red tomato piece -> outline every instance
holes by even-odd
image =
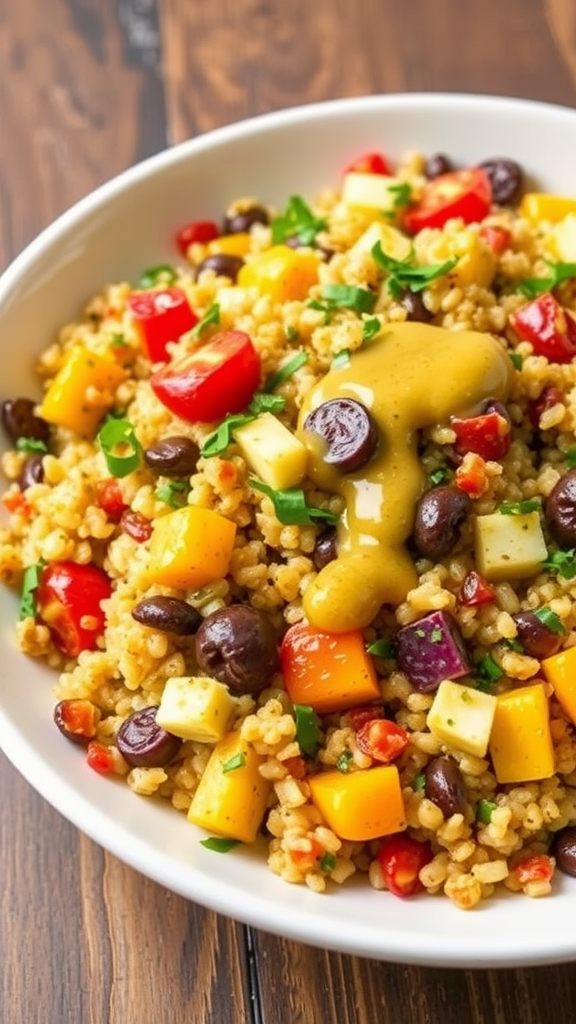
[[[564,404],[564,397],[560,389],[552,385],[544,388],[540,395],[537,399],[528,402],[528,414],[531,422],[536,429],[539,429],[541,416],[549,409],[558,404]]]
[[[190,330],[197,324],[199,319],[190,306],[184,291],[177,287],[138,292],[128,297],[127,303],[140,334],[148,357],[153,363],[167,360],[167,343],[176,341],[185,333]]]
[[[315,838],[310,837],[301,841],[302,845],[298,847],[293,847],[289,849],[289,855],[291,860],[298,869],[303,872],[311,871],[319,860],[322,854],[322,846]]]
[[[576,354],[576,321],[558,302],[551,292],[545,292],[522,306],[510,315],[510,322],[517,335],[523,340],[531,343],[535,354],[545,356],[549,361],[564,364],[571,362]]]
[[[455,477],[455,483],[458,488],[473,498],[477,498],[484,494],[488,488],[489,482],[485,461],[481,456],[475,453],[470,452],[465,455],[461,464],[456,470]]]
[[[492,250],[495,254],[499,255],[510,245],[511,237],[511,232],[505,227],[498,225],[485,225],[480,229],[479,234],[483,240]]]
[[[386,838],[381,845],[378,855],[378,862],[389,890],[395,895],[401,897],[413,896],[424,889],[419,877],[419,871],[432,860],[432,851],[429,843],[422,843],[403,833],[399,833]]]
[[[384,175],[390,175],[391,171],[390,167],[385,157],[379,152],[368,152],[351,163],[345,170],[345,174],[350,173],[358,173]]]
[[[456,450],[461,454],[472,452],[479,455],[485,460],[491,460],[498,461],[506,455],[510,447],[510,423],[496,411],[491,411],[474,417],[464,418],[452,417],[449,424],[456,434]]]
[[[445,173],[429,181],[425,185],[419,202],[405,210],[403,217],[404,226],[410,233],[415,234],[424,228],[440,228],[451,218],[460,218],[466,223],[479,222],[489,213],[492,197],[492,192],[489,178],[481,168],[471,168]]]
[[[7,512],[11,514],[20,513],[28,519],[31,514],[31,508],[21,490],[12,490],[5,493],[2,497],[2,503]]]
[[[94,737],[100,717],[100,713],[97,707],[91,701],[81,698],[73,698],[60,701],[54,708],[53,716],[56,725],[65,737],[75,743],[86,744]]]
[[[218,237],[221,233],[219,227],[215,222],[208,220],[201,220],[189,223],[179,230],[175,239],[177,247],[183,256],[187,256],[187,251],[190,245],[194,243],[207,243]]]
[[[493,590],[480,574],[474,570],[470,570],[464,579],[460,593],[460,602],[467,607],[473,607],[493,602],[495,598],[495,594]]]
[[[357,731],[356,738],[358,746],[362,752],[379,762],[388,764],[395,760],[403,751],[407,745],[409,738],[407,732],[393,721],[383,718],[374,718],[365,722]]]
[[[113,755],[109,748],[98,742],[93,741],[89,743],[86,754],[86,760],[89,767],[100,774],[111,774],[114,770],[114,762]]]
[[[304,779],[308,774],[308,767],[305,758],[300,755],[295,755],[295,756],[287,759],[282,762],[289,774],[294,778],[300,780]]]
[[[141,513],[128,508],[122,514],[120,521],[120,528],[133,539],[139,543],[145,542],[150,539],[152,532],[152,525],[150,520]]]
[[[182,358],[161,368],[150,379],[151,386],[159,399],[173,414],[188,422],[210,423],[223,419],[227,414],[240,412],[249,403],[260,383],[261,375],[260,358],[249,336],[241,331],[231,330],[216,334],[208,343]]]
[[[93,650],[105,626],[105,615],[100,604],[111,595],[111,582],[104,572],[92,564],[84,565],[71,561],[49,563],[42,571],[40,582],[36,592],[36,605],[38,614],[49,628],[53,640],[58,649],[68,657],[75,658],[84,650]]]
[[[120,485],[118,479],[113,477],[109,477],[97,482],[96,487],[97,500],[99,505],[106,513],[109,519],[115,522],[119,522],[123,513],[128,507],[122,496]]]
[[[352,727],[356,732],[367,722],[384,717],[384,708],[376,705],[363,705],[348,709],[345,714],[349,719]]]
[[[518,864],[514,870],[519,883],[524,886],[532,882],[543,881],[550,881],[554,873],[554,865],[552,859],[548,856],[544,854],[535,854]]]

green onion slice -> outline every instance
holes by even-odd
[[[19,616],[20,620],[35,616],[36,612],[36,604],[35,593],[40,583],[41,575],[45,562],[41,560],[25,568],[23,575],[22,586],[20,601]]]
[[[477,806],[477,819],[480,823],[485,825],[489,824],[494,810],[495,810],[497,805],[493,802],[485,799],[479,799]]]
[[[16,442],[15,445],[16,450],[27,453],[47,453],[49,449],[44,441],[30,437],[19,437]]]
[[[544,606],[536,610],[534,613],[541,623],[545,626],[552,632],[558,635],[566,633],[566,629],[560,617],[548,607]]]
[[[342,773],[348,773],[350,769],[350,763],[353,758],[353,752],[349,749],[345,749],[340,755],[336,763],[336,769]]]
[[[296,487],[285,490],[276,490],[260,481],[251,478],[251,487],[265,494],[272,500],[277,518],[284,525],[310,525],[316,520],[321,520],[334,526],[338,522],[339,516],[329,511],[309,506],[306,501],[304,490]]]
[[[242,767],[246,764],[246,756],[241,750],[238,753],[222,764],[222,772],[227,773],[236,770]]]
[[[319,733],[315,714],[311,706],[306,705],[294,704],[294,712],[296,724],[296,739],[303,753],[309,757],[314,758],[317,752],[319,744]]]
[[[349,349],[343,349],[333,355],[332,364],[332,368],[335,369],[344,368],[350,365],[351,357],[351,353]]]
[[[209,308],[202,318],[198,322],[194,327],[183,336],[183,341],[198,339],[205,328],[210,325],[218,325],[220,321],[220,307],[218,303],[214,303]]]
[[[419,793],[423,793],[425,789],[426,778],[424,773],[420,773],[415,776],[413,783],[413,788],[414,792]]]
[[[259,392],[254,395],[246,413],[234,414],[226,417],[219,426],[207,439],[201,449],[200,454],[204,457],[212,457],[220,454],[226,450],[233,441],[234,430],[252,421],[258,416],[265,412],[277,414],[285,408],[285,400],[282,396],[272,395],[263,392]]]
[[[104,455],[109,472],[113,477],[122,478],[139,467],[142,454],[142,448],[137,438],[132,424],[126,419],[108,418],[97,435],[97,440]]]
[[[526,514],[537,511],[541,508],[541,502],[539,498],[534,499],[527,499],[516,502],[507,501],[503,502],[498,508],[498,513],[505,515],[519,515]]]
[[[225,853],[237,846],[241,845],[239,840],[223,838],[224,837],[209,837],[203,840],[200,840],[200,844],[211,851],[221,853]]]
[[[137,283],[137,287],[141,289],[146,289],[155,287],[160,284],[164,284],[169,286],[173,284],[177,278],[177,273],[173,266],[166,264],[161,264],[144,270]]]
[[[334,854],[327,852],[325,852],[320,859],[319,864],[322,871],[329,873],[333,871],[336,866],[336,858]]]
[[[557,262],[546,259],[544,261],[550,269],[550,275],[543,277],[525,279],[518,284],[517,289],[521,294],[530,299],[532,299],[546,292],[551,291],[564,281],[569,280],[576,277],[576,263],[566,262]]]
[[[363,322],[362,341],[366,342],[371,340],[379,334],[382,328],[382,323],[378,317],[371,317]]]
[[[366,651],[373,656],[390,659],[395,657],[394,647],[391,641],[383,638],[375,641],[367,646]]]
[[[283,365],[266,380],[263,391],[268,393],[273,391],[287,380],[309,360],[309,354],[303,351],[298,353]]]

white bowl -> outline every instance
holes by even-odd
[[[0,280],[0,337],[2,341],[0,398],[39,394],[32,378],[32,362],[60,325],[74,318],[83,304],[106,281],[135,278],[143,267],[174,259],[173,231],[193,218],[218,217],[232,197],[249,194],[282,205],[291,193],[313,196],[322,186],[336,182],[343,166],[363,152],[377,148],[396,158],[411,149],[446,152],[460,165],[495,156],[509,156],[519,161],[540,189],[573,195],[576,158],[576,112],[539,103],[489,97],[428,94],[347,99],[270,114],[225,128],[175,147],[120,175],[66,212],[18,257]],[[26,779],[71,822],[128,864],[166,887],[224,914],[293,939],[349,953],[400,962],[450,966],[513,966],[570,960],[576,956],[576,881],[560,877],[552,896],[538,901],[519,896],[495,897],[468,914],[457,909],[446,899],[425,896],[403,901],[358,882],[321,896],[283,882],[267,870],[264,857],[242,848],[224,856],[203,849],[199,832],[171,809],[135,796],[121,783],[115,784],[91,771],[52,725],[51,673],[17,651],[13,631],[18,606],[13,595],[0,588],[0,737],[3,750]]]

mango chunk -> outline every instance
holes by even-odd
[[[496,708],[496,697],[460,683],[445,680],[440,683],[427,717],[427,726],[439,741],[457,750],[482,758],[487,751]]]
[[[515,515],[505,515],[498,512],[477,517],[476,522],[476,555],[478,570],[487,580],[493,581],[530,576],[537,572],[540,565],[546,558],[548,554],[538,511]]]
[[[238,274],[237,283],[242,288],[255,287],[260,294],[270,296],[273,301],[283,303],[288,301],[304,299],[313,285],[317,283],[318,275],[319,257],[312,251],[293,250],[284,244],[279,244],[259,254],[242,266]]]
[[[308,453],[306,448],[298,438],[273,414],[267,412],[234,431],[234,438],[246,462],[257,475],[269,486],[278,490],[286,489],[299,485],[306,474]]]
[[[167,731],[186,740],[212,744],[222,739],[227,731],[235,710],[235,702],[228,689],[224,684],[212,678],[203,676],[192,677],[171,677],[166,682],[156,716],[156,723]]]
[[[327,824],[340,838],[352,841],[366,841],[406,829],[405,812],[398,769],[395,765],[386,765],[346,774],[336,771],[327,771],[310,777],[309,782],[312,800],[323,816]]]
[[[576,647],[571,647],[543,660],[542,668],[547,680],[553,687],[556,698],[569,719],[576,725]]]
[[[489,751],[498,783],[516,783],[550,778],[554,773],[554,752],[549,723],[549,705],[543,682],[535,682],[530,685],[513,690],[498,696],[490,740]]]
[[[159,584],[179,589],[198,589],[215,580],[224,577],[227,573],[235,541],[236,525],[218,513],[211,510],[192,506],[188,506],[167,514],[156,521],[151,538],[147,576],[148,584]]]
[[[39,411],[41,417],[51,423],[68,429],[83,437],[92,438],[100,422],[113,403],[114,392],[126,375],[124,369],[112,359],[94,352],[78,344],[72,349],[47,390]]]
[[[188,813],[188,821],[214,834],[248,843],[254,842],[264,815],[272,783],[262,777],[258,770],[265,757],[256,753],[252,746],[240,738],[239,732],[231,732],[215,746],[192,800]]]

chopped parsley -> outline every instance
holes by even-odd
[[[200,840],[200,845],[214,852],[225,853],[237,846],[241,845],[239,840],[231,839],[220,837],[209,837],[203,840]]]
[[[432,473],[431,472],[429,479],[431,485],[436,486],[440,485],[450,480],[452,474],[448,467],[440,467]]]
[[[322,871],[329,873],[333,871],[336,866],[336,858],[334,854],[327,852],[325,852],[320,859],[319,864]]]
[[[220,307],[218,303],[213,303],[204,315],[193,328],[184,335],[184,341],[198,339],[205,328],[210,325],[218,326],[220,319]]]
[[[412,788],[415,793],[423,793],[425,790],[426,779],[424,773],[419,773],[414,779]]]
[[[41,575],[45,563],[41,560],[29,566],[24,570],[20,600],[19,616],[20,620],[35,616],[36,612],[36,604],[35,593],[40,583]]]
[[[548,607],[544,606],[536,610],[534,614],[545,627],[555,634],[560,635],[565,633],[566,629],[560,617]]]
[[[284,213],[272,221],[272,241],[274,245],[286,242],[290,238],[297,237],[301,244],[309,246],[313,245],[319,232],[327,228],[327,222],[325,218],[316,216],[300,195],[292,195],[289,199]]]
[[[238,769],[246,765],[246,756],[241,750],[224,763],[222,763],[222,770],[224,774]]]
[[[296,725],[296,739],[302,752],[309,757],[314,758],[317,752],[319,745],[319,734],[316,716],[312,708],[308,705],[294,704],[294,713]]]
[[[336,769],[342,773],[348,773],[350,769],[350,763],[353,758],[353,754],[351,750],[345,749],[340,755],[336,763]]]
[[[376,242],[371,251],[377,266],[388,274],[387,285],[389,291],[393,298],[399,299],[407,288],[410,292],[419,292],[423,290],[434,280],[448,273],[458,262],[457,257],[447,260],[440,264],[421,266],[414,264],[415,252],[413,247],[406,258],[398,260],[384,253],[380,242]]]
[[[44,441],[30,437],[19,437],[16,441],[15,448],[19,451],[29,454],[34,453],[47,453],[49,449]]]
[[[256,479],[251,479],[251,487],[267,495],[273,503],[276,516],[283,525],[310,525],[316,520],[321,520],[334,526],[338,522],[339,516],[330,511],[308,506],[304,492],[301,488],[296,487],[283,490],[277,490]]]
[[[395,658],[395,649],[391,640],[381,638],[366,646],[367,653],[377,657],[391,659]]]
[[[521,370],[523,363],[523,358],[521,354],[516,352],[510,352],[509,355],[511,361],[513,365],[516,370]]]
[[[484,799],[480,799],[477,805],[476,812],[477,820],[482,824],[487,825],[490,823],[493,811],[495,810],[497,806],[494,802]]]
[[[504,672],[500,665],[496,661],[492,655],[486,654],[477,664],[474,676],[478,689],[482,689],[481,683],[490,683],[495,682],[503,678]]]
[[[565,550],[561,550],[554,552],[542,563],[542,567],[556,573],[564,579],[573,579],[576,575],[576,548]]]
[[[565,452],[565,457],[567,464],[569,468],[576,468],[576,447],[569,447]]]
[[[410,204],[412,199],[412,188],[408,182],[399,182],[388,186],[388,192],[392,194],[393,198],[391,209],[385,212],[384,215],[387,219],[394,219],[398,213]]]
[[[273,391],[287,380],[299,369],[308,362],[309,357],[308,353],[301,351],[281,366],[265,381],[264,390],[267,393]]]
[[[534,499],[527,499],[516,502],[508,501],[503,502],[498,508],[498,512],[503,515],[521,515],[540,510],[541,502],[539,498]]]
[[[442,642],[443,636],[443,631],[439,626],[435,626],[432,630],[429,638],[432,643],[438,643]]]
[[[321,300],[311,300],[306,304],[310,307],[324,312],[328,323],[331,316],[337,309],[345,308],[353,310],[358,313],[371,313],[376,302],[376,295],[367,289],[352,285],[333,283],[327,283],[321,288]]]
[[[298,329],[291,325],[287,325],[285,332],[286,338],[289,343],[294,343],[298,340],[300,335]]]
[[[156,497],[170,506],[175,509],[183,507],[187,504],[187,498],[189,491],[189,484],[184,481],[170,480],[158,486],[155,492]]]
[[[546,292],[551,291],[564,281],[569,280],[576,277],[576,263],[566,262],[557,262],[546,259],[543,260],[550,269],[550,273],[548,276],[524,279],[517,285],[517,290],[527,298],[532,299]]]

